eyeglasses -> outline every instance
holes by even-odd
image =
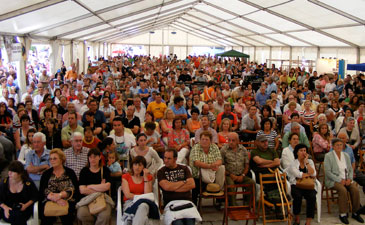
[[[59,158],[54,157],[53,158],[49,158],[50,161],[57,160]]]

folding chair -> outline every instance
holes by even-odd
[[[255,186],[252,184],[239,184],[229,185],[225,184],[225,205],[223,221],[222,225],[226,224],[227,225],[228,225],[228,220],[229,218],[235,220],[246,220],[246,225],[248,224],[248,221],[252,219],[255,225],[256,223],[256,219],[257,219],[255,203],[256,202],[255,195]],[[229,196],[235,195],[239,194],[245,195],[249,196],[249,203],[248,205],[236,206],[229,206],[228,201]],[[230,192],[227,190],[231,188],[237,191]],[[242,191],[238,191],[238,188],[242,188]],[[244,189],[249,189],[252,191],[247,191]]]
[[[200,188],[199,193],[198,206],[198,210],[201,215],[202,215],[202,199],[213,199],[213,206],[216,206],[216,199],[224,199],[224,193],[222,196],[206,195],[202,192],[206,191],[204,190],[202,185],[203,185],[202,177],[201,173],[202,174],[200,170],[199,172],[199,178]]]
[[[275,173],[267,174],[260,174],[260,195],[259,208],[261,207],[262,211],[262,215],[263,223],[264,225],[268,222],[278,222],[287,221],[289,225],[291,225],[291,205],[293,204],[286,199],[287,188],[286,184],[287,182],[286,173],[278,174],[279,178],[278,177],[279,181],[276,180],[276,174],[275,176],[276,170]],[[277,184],[283,191],[281,196],[282,198],[282,202],[278,203],[272,203],[265,199],[264,186],[267,185],[274,185],[272,184]],[[286,209],[284,212],[283,219],[267,219],[266,216],[265,206],[271,207],[278,207]],[[260,216],[259,214],[258,217]]]
[[[330,188],[326,187],[323,183],[322,188],[322,200],[326,200],[327,204],[328,213],[331,213],[331,205],[338,205],[338,195],[337,191],[333,188]],[[348,197],[348,201],[350,212],[352,211],[352,205],[350,195],[348,191],[347,193]],[[323,182],[325,179],[325,170],[323,170]],[[325,197],[324,194],[324,193],[326,193]]]

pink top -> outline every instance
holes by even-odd
[[[328,149],[329,143],[329,142],[322,137],[322,136],[317,133],[315,134],[314,134],[312,142],[313,146],[313,149],[314,153],[324,153],[328,152],[327,147]]]

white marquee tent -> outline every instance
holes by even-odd
[[[52,48],[52,71],[60,67],[61,54],[67,66],[78,57],[82,65],[81,70],[87,68],[86,48],[92,49],[93,56],[105,56],[111,53],[113,45],[118,44],[143,45],[148,50],[146,54],[157,55],[175,53],[181,58],[186,57],[194,46],[215,46],[238,50],[250,55],[252,60],[262,63],[267,59],[305,59],[314,60],[321,57],[343,58],[350,63],[365,62],[365,0],[218,0],[32,0],[0,0],[0,34],[4,42],[12,36],[17,35],[27,51],[33,43],[49,43]]]

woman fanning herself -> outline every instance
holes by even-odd
[[[122,177],[122,188],[124,195],[123,201],[125,202],[124,207],[125,211],[134,204],[133,199],[134,201],[135,196],[150,193],[152,192],[152,177],[146,168],[146,159],[142,156],[136,156],[132,161],[130,165],[130,173],[124,174]],[[133,217],[128,219],[126,224],[141,225],[147,224],[149,217],[149,213],[151,205],[154,207],[153,204],[148,204],[144,202],[139,204],[137,209]]]
[[[9,168],[8,177],[3,180],[0,184],[0,205],[1,209],[0,214],[0,219],[2,219],[8,223],[20,225],[26,225],[26,222],[30,217],[33,211],[33,203],[37,200],[38,196],[38,192],[36,187],[32,180],[28,177],[28,173],[25,170],[23,165],[18,161],[14,161],[10,163]]]

